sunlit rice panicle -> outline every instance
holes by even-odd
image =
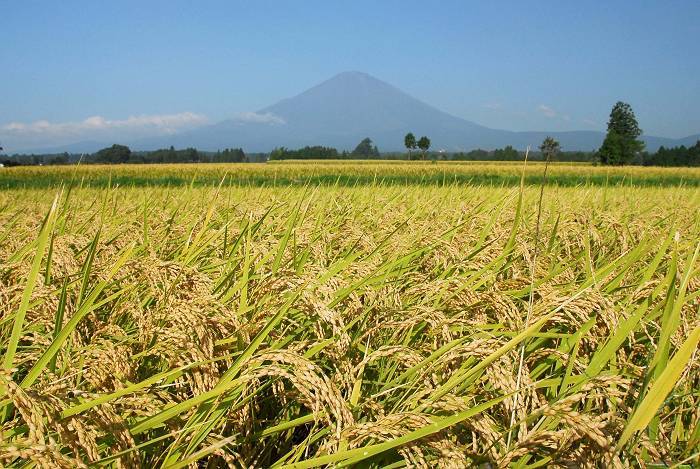
[[[90,166],[4,169],[1,181],[25,181],[0,190],[0,343],[4,367],[0,375],[0,464],[9,467],[172,467],[332,467],[339,465],[377,467],[647,467],[656,463],[696,462],[700,439],[700,316],[699,184],[671,185],[678,177],[700,180],[696,170],[550,165],[546,194],[538,208],[540,187],[531,186],[543,167],[528,163],[520,191],[521,166],[488,164],[318,163],[251,165]],[[74,177],[84,185],[60,191]],[[120,187],[106,184],[118,174]]]

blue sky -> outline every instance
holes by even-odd
[[[117,1],[76,1],[46,2],[0,0],[0,84],[0,141],[24,131],[28,139],[83,139],[106,129],[136,134],[176,130],[256,110],[302,91],[345,69],[367,72],[440,109],[487,126],[515,130],[604,129],[610,108],[616,100],[630,101],[646,134],[680,137],[700,132],[700,63],[697,45],[700,41],[700,0],[666,1],[565,2],[367,1],[341,2],[321,1]]]

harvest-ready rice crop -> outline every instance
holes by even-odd
[[[700,195],[698,171],[556,165],[540,202],[541,165],[527,166],[522,188],[520,165],[349,164],[326,164],[9,168],[0,175],[0,464],[11,467],[345,467],[618,467],[697,463],[700,444],[700,269]]]
[[[280,161],[263,164],[202,164],[198,165],[164,164],[152,166],[135,164],[115,166],[103,165],[42,167],[36,166],[5,168],[0,172],[0,189],[21,188],[25,189],[57,187],[66,183],[80,187],[104,188],[109,187],[173,187],[187,185],[195,187],[218,185],[225,175],[224,186],[249,187],[285,187],[291,185],[353,186],[362,185],[448,185],[459,184],[501,186],[518,186],[523,175],[527,184],[534,185],[545,182],[543,163],[530,163],[524,168],[517,162],[468,162],[344,161],[312,160],[308,161]],[[664,187],[700,187],[700,168],[642,167],[614,167],[577,163],[556,163],[549,166],[547,181],[561,187],[577,187],[582,185],[605,186]]]

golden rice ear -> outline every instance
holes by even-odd
[[[530,185],[544,167],[500,165],[291,164],[245,166],[221,183],[221,166],[17,168],[24,181],[75,181],[52,208],[54,188],[0,190],[0,354],[5,357],[16,341],[10,369],[0,370],[0,466],[81,467],[104,464],[125,467],[241,467],[355,465],[438,467],[501,467],[547,465],[554,467],[630,467],[664,461],[675,464],[694,457],[700,438],[697,386],[700,365],[696,359],[700,274],[697,263],[700,193],[693,187],[639,187],[667,177],[699,178],[694,171],[549,165],[547,187]],[[132,181],[186,180],[183,186],[128,186]],[[41,231],[52,212],[52,229]],[[615,183],[604,185],[607,170]]]

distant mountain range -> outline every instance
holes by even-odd
[[[361,72],[343,72],[291,98],[285,99],[259,111],[173,135],[150,138],[126,143],[136,150],[147,150],[172,146],[178,148],[195,147],[201,150],[215,150],[230,147],[241,147],[248,152],[265,152],[281,146],[295,148],[307,145],[321,145],[350,150],[363,138],[370,137],[381,151],[403,150],[403,137],[409,131],[430,137],[434,148],[450,151],[499,148],[510,145],[523,150],[529,144],[535,149],[547,135],[559,140],[563,150],[594,150],[600,146],[604,137],[603,132],[589,131],[547,132],[543,131],[516,132],[489,128],[449,114],[418,100],[387,83]],[[700,134],[680,139],[649,136],[642,136],[649,151],[655,151],[661,146],[693,145],[700,138]],[[91,152],[106,146],[107,142],[83,142],[49,150],[53,152]]]

